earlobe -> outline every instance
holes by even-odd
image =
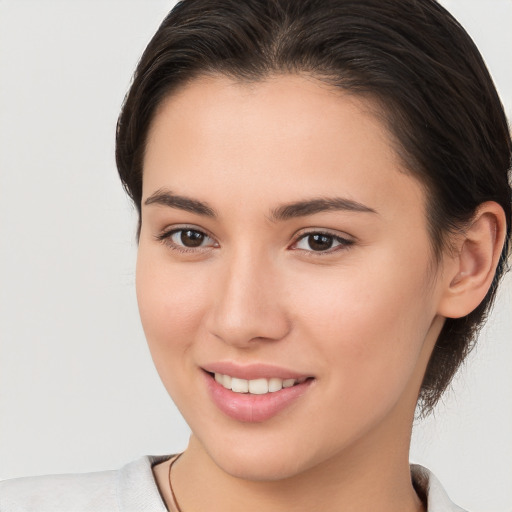
[[[492,283],[502,250],[504,242],[506,229],[506,221],[504,212],[500,205],[494,202],[485,202],[479,206],[471,222],[461,235],[458,235],[456,245],[457,251],[450,259],[445,269],[445,285],[438,313],[446,318],[459,318],[467,315],[477,307],[485,297]]]

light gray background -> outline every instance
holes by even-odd
[[[189,431],[168,397],[153,368],[139,321],[134,291],[135,215],[118,182],[113,155],[115,122],[130,76],[143,49],[173,1],[0,0],[0,478],[43,473],[85,471],[115,468],[140,455],[177,452],[185,447]],[[468,509],[492,512],[512,511],[512,284],[510,274],[478,347],[435,415],[415,427],[411,458],[431,468],[443,482],[453,500]],[[510,117],[512,110],[512,0],[447,0],[443,2],[455,14],[477,42],[491,70]]]

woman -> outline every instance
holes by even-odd
[[[481,58],[462,28],[435,2],[253,1],[244,2],[185,0],[170,13],[144,52],[118,122],[117,161],[121,178],[140,214],[137,292],[142,321],[155,364],[163,382],[193,431],[189,446],[182,456],[140,460],[117,473],[30,479],[1,484],[0,510],[255,510],[455,510],[433,475],[418,467],[409,468],[408,453],[413,418],[417,405],[426,415],[436,404],[467,352],[492,300],[505,266],[510,239],[511,206],[508,176],[511,143],[501,105]]]

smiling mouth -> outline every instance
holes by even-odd
[[[243,368],[227,364],[215,364],[216,368],[202,368],[210,398],[217,407],[226,415],[234,420],[246,423],[257,423],[269,420],[298,401],[309,391],[316,380],[316,377],[294,374],[290,371],[283,369],[262,365],[247,366]],[[274,376],[281,374],[280,378]],[[241,377],[254,377],[245,379]],[[229,373],[235,373],[236,377]]]
[[[251,380],[238,378],[224,374],[207,372],[210,376],[214,378],[217,383],[221,385],[226,389],[238,393],[245,394],[262,395],[270,393],[274,393],[280,391],[284,388],[290,388],[303,383],[307,380],[311,380],[313,377],[304,377],[296,379],[292,378],[286,379],[282,379],[277,377],[252,379]]]

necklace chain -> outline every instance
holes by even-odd
[[[182,454],[179,454],[172,460],[169,466],[168,480],[173,502],[174,507],[175,507],[177,512],[183,512],[180,507],[176,498],[176,497],[172,484],[171,473],[171,469],[174,463],[179,459]]]

